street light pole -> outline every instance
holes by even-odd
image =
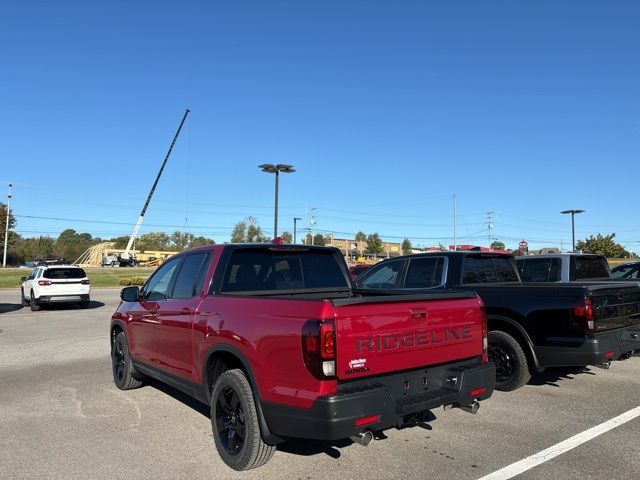
[[[4,240],[3,263],[3,268],[6,268],[7,249],[8,243],[8,234],[10,218],[11,210],[12,186],[11,182],[9,185],[8,199],[6,212],[7,218],[6,216],[5,235]]]
[[[278,206],[279,184],[279,172],[287,173],[291,173],[295,172],[291,165],[281,164],[263,164],[258,166],[263,172],[275,174],[275,185],[274,218],[274,240],[277,236],[278,226]]]
[[[302,220],[303,219],[299,217],[295,217],[293,218],[294,222],[294,226],[293,239],[293,243],[296,244],[297,236],[297,222],[298,220]]]
[[[572,232],[572,252],[575,252],[575,223],[574,218],[575,214],[585,213],[585,210],[575,209],[570,209],[572,210],[567,210],[559,212],[562,214],[571,214]]]

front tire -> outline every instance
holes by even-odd
[[[214,440],[218,452],[223,461],[234,470],[241,471],[252,469],[266,464],[274,454],[276,447],[265,443],[261,436],[257,412],[251,387],[243,372],[237,368],[225,372],[220,375],[213,388],[211,399],[211,420]]]
[[[530,369],[526,355],[520,343],[512,336],[506,332],[497,330],[488,332],[488,358],[496,365],[496,389],[502,391],[513,391],[525,385],[531,377]]]
[[[142,385],[142,381],[138,378],[132,363],[126,339],[124,332],[120,332],[116,337],[112,346],[112,369],[114,382],[119,389],[124,390],[128,390],[138,388]]]

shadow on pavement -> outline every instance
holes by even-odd
[[[54,311],[65,310],[74,310],[76,309],[81,310],[82,308],[77,304],[67,304],[61,303],[59,304],[49,304],[41,306],[41,310],[50,310]],[[99,301],[91,300],[88,307],[84,309],[87,310],[94,309],[102,307],[106,305],[105,303]]]
[[[19,310],[24,307],[20,304],[9,304],[3,303],[1,304],[0,305],[0,314],[5,313],[13,312]]]
[[[578,366],[576,367],[562,367],[550,368],[543,372],[534,374],[528,383],[528,385],[540,386],[547,385],[556,387],[560,387],[559,382],[567,380],[573,380],[576,375],[596,375],[587,366]]]
[[[185,405],[191,408],[195,411],[208,418],[210,418],[210,407],[177,389],[169,385],[154,379],[146,377],[144,381],[145,385],[152,387],[166,394],[179,401]]]

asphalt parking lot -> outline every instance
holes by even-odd
[[[118,302],[119,290],[93,289],[91,309],[57,308],[34,312],[20,307],[18,290],[0,290],[0,478],[128,479],[167,478],[214,479],[218,478],[313,479],[384,479],[389,478],[478,479],[540,452],[639,406],[640,402],[640,357],[614,363],[610,371],[593,368],[552,370],[534,377],[528,386],[511,393],[496,392],[474,416],[459,410],[435,411],[437,419],[428,426],[386,431],[383,438],[364,448],[347,440],[336,443],[291,441],[281,445],[270,463],[258,470],[241,473],[230,470],[219,459],[213,443],[207,407],[166,386],[154,382],[140,389],[121,392],[112,383],[108,336],[109,319]],[[640,479],[640,416],[635,418],[518,475],[519,479]]]

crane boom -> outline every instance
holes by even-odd
[[[145,214],[157,185],[160,178],[179,135],[187,116],[191,112],[187,108],[177,130],[172,142],[170,145],[163,162],[152,186],[148,196],[132,232],[132,233],[125,250],[121,257],[125,260],[129,260],[131,257],[130,252],[134,241],[137,236]]]

